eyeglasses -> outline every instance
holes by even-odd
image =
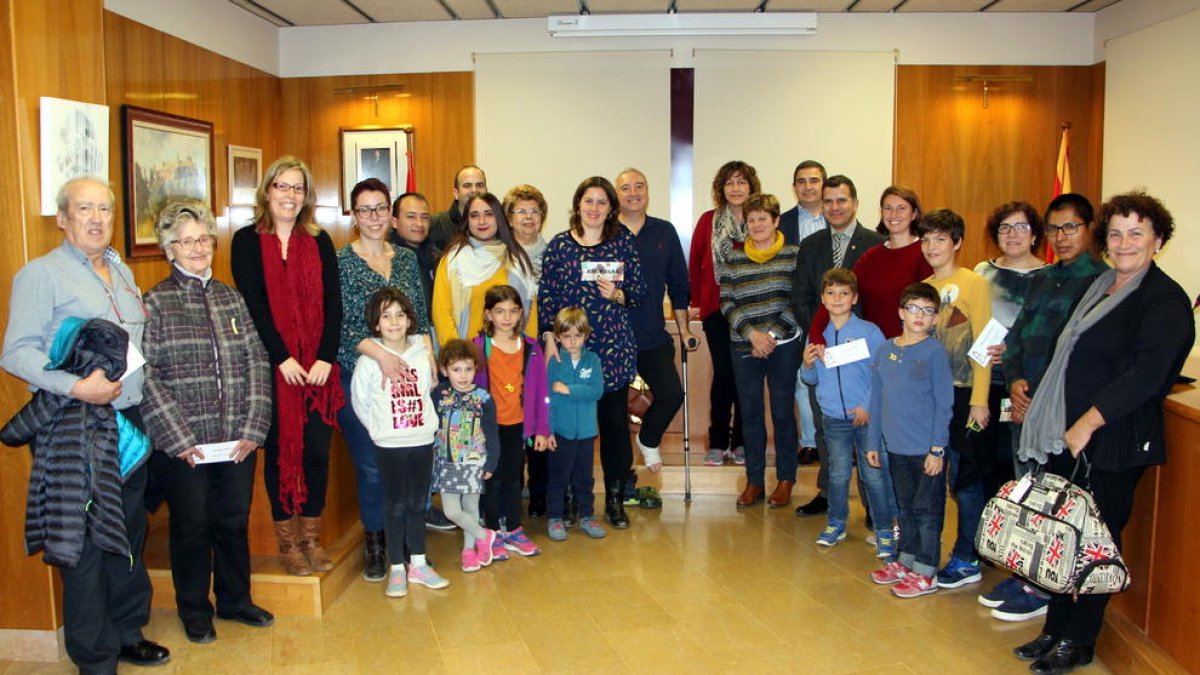
[[[1031,225],[1026,222],[1017,222],[1015,223],[1001,223],[997,228],[998,233],[1002,234],[1006,234],[1012,231],[1022,233],[1031,231]]]
[[[933,316],[938,312],[934,307],[915,305],[917,304],[908,304],[903,307],[911,316]]]
[[[1061,233],[1072,235],[1080,228],[1085,226],[1085,223],[1069,222],[1058,225],[1047,224],[1046,228],[1047,236],[1054,236]]]
[[[373,207],[371,206],[362,206],[354,208],[353,210],[359,217],[368,217],[373,214],[379,217],[385,216],[389,214],[391,209],[389,205],[385,204],[380,204]]]
[[[517,209],[513,211],[513,215],[520,216],[526,216],[539,217],[542,215],[542,211],[535,209]]]
[[[198,246],[205,249],[214,247],[217,239],[211,235],[206,235],[201,237],[193,238],[189,237],[184,239],[176,240],[172,243],[178,246],[185,252],[193,252]]]
[[[274,182],[270,185],[279,192],[293,192],[296,194],[303,195],[307,193],[308,189],[306,185],[302,184],[291,184],[280,182]]]

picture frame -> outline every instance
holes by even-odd
[[[408,125],[387,128],[375,127],[339,128],[342,176],[341,203],[343,213],[348,214],[351,207],[350,193],[357,183],[371,177],[377,178],[387,185],[392,196],[397,197],[404,192],[408,182],[409,154],[412,148],[413,127]]]
[[[41,177],[41,216],[54,216],[57,211],[56,197],[59,189],[69,179],[81,176],[94,176],[106,180],[109,174],[109,106],[49,97],[40,97]]]
[[[139,107],[127,105],[123,107],[123,143],[125,166],[125,195],[126,253],[131,259],[162,256],[154,230],[154,218],[169,197],[182,196],[200,200],[212,207],[214,203],[214,156],[212,123]]]
[[[228,159],[229,206],[253,206],[255,202],[257,189],[262,179],[263,168],[262,159],[262,149],[230,144],[227,149]]]

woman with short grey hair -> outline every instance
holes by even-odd
[[[150,317],[144,340],[146,386],[141,411],[156,451],[151,457],[151,470],[164,486],[170,510],[170,557],[177,608],[188,640],[201,643],[214,641],[213,607],[209,600],[210,581],[215,592],[217,617],[259,627],[272,625],[274,616],[251,602],[248,524],[257,449],[264,441],[271,423],[271,368],[242,296],[233,288],[213,278],[211,268],[216,242],[214,218],[206,205],[198,201],[178,199],[169,201],[156,221],[155,232],[172,269],[170,276],[147,292],[144,299]]]

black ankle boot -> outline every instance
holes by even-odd
[[[1065,638],[1059,640],[1049,652],[1037,660],[1030,666],[1030,670],[1037,675],[1063,675],[1071,671],[1077,666],[1089,665],[1092,661],[1094,653],[1093,647],[1084,646]]]
[[[623,479],[613,481],[606,481],[605,491],[606,499],[605,511],[610,524],[617,529],[628,529],[630,522],[624,510]]]
[[[387,576],[384,531],[365,532],[365,561],[363,576],[368,582],[382,582]]]

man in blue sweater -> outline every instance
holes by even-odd
[[[637,371],[653,392],[653,402],[644,414],[637,442],[647,468],[654,473],[662,469],[660,445],[664,433],[682,405],[684,397],[679,375],[675,367],[675,348],[673,338],[666,332],[662,302],[665,293],[669,298],[680,338],[688,351],[695,351],[700,341],[690,330],[688,319],[689,289],[686,261],[677,232],[670,222],[646,215],[649,199],[647,178],[639,169],[627,168],[618,175],[615,183],[620,207],[619,220],[635,236],[635,243],[642,265],[646,301],[630,309],[630,317],[638,347]],[[635,480],[626,482],[632,487]]]

